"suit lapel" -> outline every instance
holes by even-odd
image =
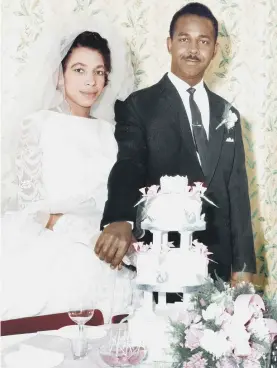
[[[163,107],[168,106],[171,108],[167,111],[171,122],[174,118],[174,123],[177,124],[177,128],[181,133],[182,138],[186,147],[190,152],[195,161],[191,163],[198,165],[202,171],[202,169],[198,160],[192,134],[188,117],[182,101],[180,96],[178,92],[167,76],[166,74],[162,80],[163,91],[163,98],[161,99],[161,103]]]
[[[198,160],[188,117],[182,101],[180,95],[167,76],[166,74],[160,82],[162,95],[160,101],[160,107],[164,112],[164,118],[166,122],[173,122],[176,126],[177,129],[181,134],[183,141],[193,160],[192,165],[198,165],[202,172],[203,172],[202,168]],[[223,127],[216,129],[222,120],[225,108],[224,100],[209,90],[205,84],[206,91],[208,95],[210,111],[209,142],[209,165],[208,171],[205,176],[205,181],[207,186],[209,185],[212,179],[218,163],[221,151],[225,129]]]
[[[224,112],[225,107],[224,100],[223,100],[209,90],[205,84],[209,100],[210,110],[210,114],[209,137],[209,169],[208,174],[206,178],[206,185],[208,186],[212,179],[218,163],[222,147],[224,132],[225,131],[224,127],[219,127],[221,128],[216,129],[222,120]]]

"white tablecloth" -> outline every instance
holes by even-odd
[[[71,340],[59,337],[41,333],[37,333],[33,334],[15,335],[1,337],[1,358],[2,362],[1,367],[6,368],[4,360],[5,355],[10,352],[18,349],[21,343],[44,349],[51,350],[63,353],[65,357],[64,361],[57,368],[106,368],[109,366],[103,362],[100,357],[98,351],[99,346],[105,342],[105,337],[100,339],[90,340],[90,344],[92,344],[92,348],[86,358],[82,360],[73,360],[70,341]],[[140,368],[168,368],[172,365],[168,363],[160,363],[145,363],[134,367]],[[22,368],[27,368],[23,363]]]

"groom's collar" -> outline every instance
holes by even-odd
[[[178,91],[182,91],[187,90],[192,87],[187,83],[183,80],[170,71],[167,74],[168,78]],[[203,78],[199,83],[194,86],[193,87],[194,88],[198,91],[204,90],[204,83]]]

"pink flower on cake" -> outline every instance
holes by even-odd
[[[159,191],[160,190],[160,186],[158,185],[153,185],[149,187],[144,187],[139,189],[139,190],[142,194],[142,198],[136,203],[135,207],[151,198],[151,197],[155,197]]]
[[[192,187],[195,191],[200,192],[202,194],[204,194],[207,189],[204,184],[203,182],[194,182],[194,187]]]
[[[147,192],[147,196],[155,196],[158,192],[160,188],[160,186],[158,185],[153,185],[149,187]]]
[[[197,240],[195,240],[192,242],[193,246],[193,250],[197,252],[201,255],[205,257],[207,261],[207,262],[212,261],[209,257],[210,254],[214,254],[211,252],[209,252],[207,246],[206,246],[202,243]]]
[[[139,190],[142,194],[144,196],[153,196],[157,194],[160,188],[160,186],[158,185],[153,185],[149,187],[144,187],[139,189]]]
[[[135,248],[136,252],[140,253],[141,252],[147,252],[150,248],[151,250],[151,244],[146,244],[143,242],[135,242],[137,243],[133,243],[133,247]]]
[[[201,352],[194,354],[189,360],[189,361],[184,363],[183,368],[203,368],[207,367],[206,362],[207,364],[207,360],[202,357],[202,352]]]

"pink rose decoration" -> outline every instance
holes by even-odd
[[[186,336],[185,347],[190,349],[193,350],[199,347],[200,345],[200,339],[202,338],[203,334],[203,328],[202,324],[198,323],[200,324],[195,324],[191,325],[189,329],[187,331]]]
[[[205,307],[206,305],[206,303],[202,297],[199,301],[202,307]]]
[[[183,368],[203,368],[207,367],[206,363],[207,363],[206,359],[202,358],[202,352],[200,352],[198,353],[193,355],[189,360],[189,361],[184,363]]]
[[[146,244],[143,242],[135,242],[137,243],[133,243],[133,247],[135,248],[136,252],[140,253],[141,252],[147,252],[151,247],[151,245]]]
[[[158,185],[153,185],[149,187],[147,192],[147,196],[152,196],[157,194],[160,188],[160,186]]]
[[[235,360],[227,357],[226,357],[222,359],[216,364],[216,368],[237,368],[237,365]]]

